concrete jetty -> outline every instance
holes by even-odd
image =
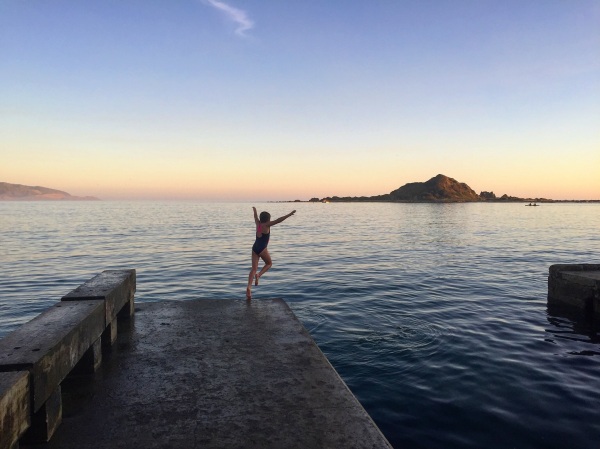
[[[596,319],[600,319],[600,264],[559,264],[550,266],[549,270],[548,287],[548,304],[566,306],[580,310],[587,315]]]
[[[115,302],[109,294],[99,298],[87,291],[87,299],[74,299],[76,294],[68,294],[68,304],[90,303],[87,308],[104,311],[104,328],[99,337],[104,346],[100,364],[90,348],[74,362],[79,368],[64,376],[53,391],[61,406],[60,425],[55,425],[47,443],[30,447],[59,449],[139,447],[156,448],[391,448],[388,442],[283,300],[209,300],[177,301],[137,304],[134,315],[131,279],[117,277],[110,282],[112,291],[121,289],[120,298],[128,298]],[[0,374],[0,424],[11,421],[10,438],[1,427],[0,448],[30,448],[25,437],[31,430],[25,431],[40,413],[31,410],[39,387],[32,380],[31,369],[20,365],[18,370]],[[10,333],[0,344],[0,355],[13,341]],[[120,317],[117,336],[113,339],[114,317]],[[111,308],[106,305],[107,299],[117,305]],[[96,340],[89,347],[101,347]]]

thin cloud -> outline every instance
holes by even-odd
[[[245,11],[238,9],[218,0],[205,0],[206,3],[225,14],[229,20],[233,21],[236,25],[235,33],[240,36],[244,37],[246,36],[245,32],[253,28],[254,27],[254,23],[247,15]]]

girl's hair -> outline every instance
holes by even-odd
[[[263,223],[269,222],[271,217],[269,213],[264,211],[260,213],[259,220],[262,224]]]

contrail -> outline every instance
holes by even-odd
[[[245,37],[245,32],[253,28],[254,27],[254,23],[247,15],[245,11],[238,9],[227,4],[221,1],[215,0],[205,0],[208,4],[224,13],[230,20],[237,24],[237,29],[236,27],[235,33],[240,36]]]

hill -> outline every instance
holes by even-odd
[[[439,174],[425,182],[417,182],[409,183],[391,192],[389,195],[392,201],[444,202],[461,202],[480,201],[480,196],[465,183],[461,183],[442,174]]]
[[[66,192],[54,189],[38,186],[30,186],[0,182],[0,201],[83,201],[97,201],[98,198],[89,196],[83,197],[73,196]]]
[[[349,197],[340,197],[336,196],[322,198],[324,199],[314,198],[310,199],[309,202],[373,202],[377,201],[384,202],[527,202],[556,202],[555,200],[543,198],[523,198],[512,196],[505,194],[498,198],[493,192],[483,191],[478,194],[465,183],[458,182],[454,179],[441,174],[438,175],[424,182],[418,182],[408,183],[401,187],[387,194],[373,196]],[[579,201],[575,200],[570,200],[578,202],[598,202],[598,200],[590,201],[583,200]]]
[[[458,182],[454,179],[441,174],[438,175],[424,182],[418,182],[408,183],[401,187],[387,194],[368,197],[339,197],[335,196],[325,198],[321,201],[347,202],[352,201],[387,201],[410,202],[471,202],[485,200],[466,184]]]

